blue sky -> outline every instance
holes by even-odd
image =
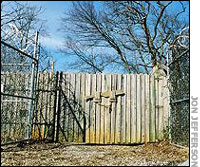
[[[63,37],[63,36],[62,32],[57,31],[60,27],[60,23],[61,25],[60,19],[63,15],[64,11],[66,11],[70,9],[72,5],[72,1],[24,1],[24,2],[29,4],[32,6],[40,6],[42,7],[44,11],[41,15],[41,18],[47,20],[47,32],[48,30],[50,36],[48,37],[41,37],[41,41],[42,45],[46,46],[53,56],[53,58],[56,62],[55,66],[56,70],[62,70],[67,71],[67,70],[64,64],[65,61],[69,61],[67,58],[60,53],[58,52],[58,48],[62,47]],[[100,4],[104,3],[100,1],[96,1],[95,4],[98,10],[99,9],[103,6]],[[173,8],[172,6],[172,10],[177,10],[180,6],[179,4],[175,2]]]
[[[72,5],[72,1],[24,1],[31,5],[36,6],[41,6],[44,11],[42,14],[41,18],[47,20],[47,32],[48,30],[50,36],[48,37],[41,37],[41,41],[42,45],[46,46],[51,52],[55,61],[56,61],[55,65],[55,69],[59,71],[64,70],[66,71],[67,69],[65,67],[64,62],[67,61],[68,61],[62,54],[58,52],[58,47],[59,49],[62,45],[63,41],[63,36],[62,32],[57,31],[60,27],[60,23],[61,25],[60,19],[63,15],[64,11],[65,11],[69,10]],[[101,3],[103,2],[98,1],[94,4],[98,6],[96,7],[101,7]]]
[[[63,14],[64,11],[68,10],[71,6],[72,5],[71,1],[27,1],[28,4],[35,6],[41,6],[44,11],[42,14],[41,18],[46,20],[47,22],[47,32],[49,33],[49,37],[41,37],[40,40],[41,44],[47,47],[49,51],[50,51],[52,55],[54,60],[56,61],[55,68],[55,69],[60,71],[61,70],[63,69],[63,56],[57,51],[58,49],[62,44],[63,40],[62,35],[58,30],[60,27],[60,19]]]

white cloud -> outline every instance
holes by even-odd
[[[41,37],[40,42],[41,44],[52,49],[54,49],[61,48],[63,45],[62,39],[50,37]]]

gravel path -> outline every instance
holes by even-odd
[[[160,143],[154,143],[135,146],[121,146],[117,145],[101,146],[75,145],[65,145],[49,143],[50,144],[36,144],[26,145],[22,147],[10,146],[4,147],[1,153],[1,166],[9,165],[14,166],[50,166],[112,166],[146,166],[165,165],[169,166],[176,165],[182,163],[188,159],[189,149],[179,148],[171,145],[166,142]]]

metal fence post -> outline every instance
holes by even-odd
[[[33,111],[34,107],[33,109],[34,102],[33,98],[35,97],[34,95],[35,91],[36,77],[37,74],[36,74],[38,66],[37,52],[38,38],[38,32],[36,32],[35,39],[34,53],[33,57],[34,55],[34,60],[32,60],[32,66],[31,77],[31,81],[30,85],[31,83],[30,89],[31,87],[30,94],[32,99],[29,104],[27,119],[27,139],[29,139],[32,135],[32,118],[31,118],[33,114]]]

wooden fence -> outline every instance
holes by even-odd
[[[168,106],[167,80],[165,77],[155,74],[151,75],[143,74],[110,74],[64,73],[58,79],[56,84],[52,82],[52,76],[47,73],[41,73],[38,78],[40,83],[38,89],[39,89],[37,110],[37,114],[34,118],[34,124],[41,125],[40,130],[44,136],[48,128],[52,125],[51,130],[52,134],[61,140],[63,139],[68,142],[82,142],[100,144],[130,144],[150,142],[155,142],[164,138],[167,131],[169,113]],[[54,85],[58,85],[58,89],[52,90],[55,86],[48,86],[50,81]],[[37,133],[33,132],[34,136]],[[57,96],[56,98],[51,96]]]
[[[168,104],[167,83],[167,79],[161,76],[142,74],[87,74],[81,73],[77,74],[65,73],[63,75],[62,88],[67,100],[68,98],[69,104],[65,105],[66,101],[64,99],[61,103],[62,108],[60,113],[62,122],[61,128],[63,128],[63,132],[66,131],[66,138],[70,141],[80,142],[85,140],[86,143],[109,144],[115,143],[116,144],[128,144],[135,143],[154,142],[158,140],[162,140],[167,129],[168,121]],[[85,133],[84,135],[82,132],[82,128]]]

